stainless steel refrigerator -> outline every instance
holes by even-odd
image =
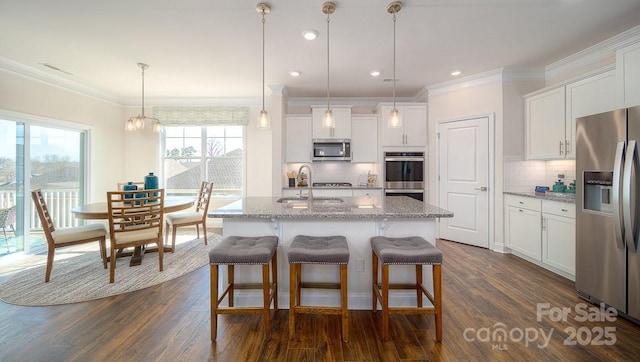
[[[605,303],[636,322],[640,321],[640,263],[638,219],[639,166],[640,126],[640,106],[580,118],[576,120],[576,210],[576,288],[579,296],[593,303]]]

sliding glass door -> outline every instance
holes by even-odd
[[[30,252],[38,252],[47,248],[38,214],[32,206],[30,190],[41,189],[45,196],[48,207],[57,228],[77,226],[79,222],[70,212],[71,208],[83,202],[85,192],[85,167],[86,131],[58,128],[48,125],[31,125],[28,119],[23,122],[0,119],[0,255],[21,251]]]

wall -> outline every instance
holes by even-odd
[[[520,157],[505,157],[504,174],[505,183],[504,187],[505,191],[518,192],[533,192],[536,186],[552,186],[554,182],[558,180],[558,174],[565,174],[564,181],[566,185],[576,179],[575,160],[554,160],[550,161],[536,160],[524,160]]]
[[[48,124],[66,126],[66,122],[90,129],[89,170],[89,200],[104,200],[106,191],[113,188],[117,181],[123,179],[125,174],[122,166],[125,162],[125,140],[122,136],[124,126],[125,112],[121,106],[47,84],[7,71],[0,70],[0,111],[16,112],[23,115],[27,119],[35,117]]]

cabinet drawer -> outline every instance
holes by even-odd
[[[533,198],[521,196],[511,195],[505,195],[505,201],[508,206],[512,206],[517,208],[521,208],[536,211],[541,211],[541,200]]]
[[[542,203],[542,212],[555,215],[567,217],[575,219],[575,205],[573,204],[555,201],[550,201],[544,200]]]

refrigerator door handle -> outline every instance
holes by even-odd
[[[625,249],[625,244],[621,212],[621,186],[622,180],[621,180],[623,173],[622,171],[625,148],[625,142],[622,141],[617,144],[614,162],[612,189],[612,196],[611,198],[613,209],[614,229],[617,247],[623,250]]]
[[[635,253],[637,252],[635,229],[635,209],[633,215],[631,211],[632,201],[632,175],[638,160],[638,150],[636,140],[631,140],[628,145],[625,157],[624,165],[622,189],[622,201],[624,230],[624,236],[627,247],[630,250]]]

